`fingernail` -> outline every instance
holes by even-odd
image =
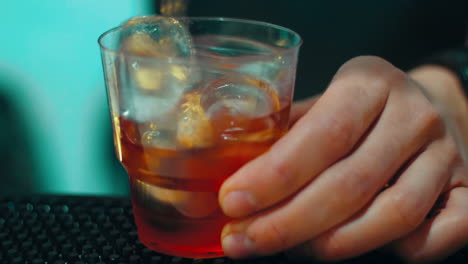
[[[222,207],[224,212],[229,216],[234,217],[238,217],[247,215],[255,211],[255,200],[252,194],[244,191],[232,191],[225,196],[222,202]]]
[[[254,244],[248,237],[241,233],[235,233],[224,237],[222,241],[223,249],[226,255],[232,258],[245,258],[254,255],[255,251],[255,247]]]

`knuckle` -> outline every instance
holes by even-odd
[[[332,235],[327,237],[324,241],[320,240],[321,245],[320,245],[314,249],[314,254],[319,260],[326,261],[335,261],[347,256],[348,254],[346,247],[346,245],[339,239],[335,236]]]
[[[271,163],[266,169],[265,177],[262,182],[263,188],[258,188],[258,186],[249,186],[250,190],[255,193],[256,203],[259,208],[266,208],[276,203],[288,195],[296,191],[299,187],[303,185],[306,178],[299,175],[297,166],[293,166],[291,159],[279,159]]]
[[[335,115],[334,117],[331,117],[324,121],[322,128],[327,132],[327,142],[329,150],[333,153],[339,153],[345,150],[349,149],[354,145],[355,141],[353,133],[355,130],[355,126],[353,118],[349,118]]]
[[[394,224],[398,227],[400,232],[405,233],[409,232],[417,228],[423,221],[425,217],[427,212],[426,213],[423,206],[419,206],[421,205],[413,200],[414,193],[408,191],[400,190],[398,193],[394,194],[389,202],[389,211],[393,217]]]
[[[293,165],[292,167],[290,160],[288,159],[279,159],[272,163],[271,162],[270,170],[270,174],[271,176],[269,180],[274,183],[275,183],[275,185],[283,187],[287,187],[295,185],[296,177],[293,176],[296,175],[295,170]]]
[[[406,73],[392,66],[393,67],[382,67],[386,69],[371,69],[367,72],[368,76],[368,85],[375,89],[390,92],[396,89],[401,89],[399,88],[405,87],[409,84],[410,80]]]
[[[262,254],[272,254],[291,247],[292,246],[291,242],[288,237],[285,229],[277,222],[273,221],[269,221],[260,225],[249,235],[254,241],[257,250]]]
[[[435,108],[427,101],[422,96],[418,98],[413,98],[416,100],[411,100],[409,98],[403,100],[410,100],[405,103],[407,104],[403,106],[404,110],[401,110],[399,120],[403,123],[408,123],[409,128],[413,129],[415,137],[422,139],[433,139],[441,137],[444,133],[444,128],[443,121],[441,117]]]
[[[396,87],[400,87],[409,82],[409,76],[382,58],[373,56],[361,56],[352,59],[345,63],[338,71],[333,80],[333,82],[340,82],[346,84],[346,86],[359,84],[364,89],[376,89],[384,93],[388,93],[388,91]]]
[[[367,69],[379,67],[379,68],[383,67],[387,67],[391,66],[391,64],[382,58],[377,56],[358,56],[351,59],[346,62],[339,68],[338,73],[339,74],[347,72],[348,70],[363,69]]]
[[[454,172],[450,180],[449,184],[445,188],[449,190],[455,189],[459,187],[464,188],[468,190],[468,169],[464,167],[461,159],[457,154],[456,149],[455,151],[454,164],[455,164],[454,168]],[[466,199],[468,202],[468,195]],[[468,205],[467,208],[468,210]]]
[[[339,198],[344,205],[345,208],[355,208],[363,206],[372,196],[374,191],[372,178],[373,176],[369,168],[362,166],[355,166],[343,172],[342,179],[339,181],[340,187],[343,191],[339,192],[345,196]]]
[[[428,106],[429,107],[425,107],[423,111],[419,111],[420,115],[417,120],[420,120],[423,132],[424,131],[429,130],[433,130],[433,129],[438,127],[442,128],[442,119],[438,112],[437,112],[435,108]]]

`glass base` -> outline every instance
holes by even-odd
[[[142,243],[147,247],[157,252],[168,255],[186,258],[202,259],[223,257],[225,256],[221,246],[210,247],[198,246],[174,245],[159,242],[153,239],[149,241],[146,240],[140,236],[139,236]]]

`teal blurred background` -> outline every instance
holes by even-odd
[[[29,0],[25,1],[3,1],[0,10],[0,194],[19,193],[64,193],[110,195],[128,195],[126,173],[115,159],[110,122],[97,38],[100,34],[132,16],[155,13],[157,1],[147,0]],[[302,36],[304,41],[300,54],[295,95],[296,99],[314,95],[324,90],[338,67],[347,60],[357,55],[375,55],[383,57],[403,69],[407,69],[431,53],[463,44],[467,31],[468,0],[438,1],[434,0],[352,1],[305,0],[191,0],[188,14],[192,16],[221,16],[246,18],[266,21],[292,28]]]
[[[37,192],[46,193],[61,193],[126,194],[125,179],[122,169],[109,157],[113,157],[110,127],[97,38],[102,33],[132,16],[153,13],[153,2],[145,0],[30,0],[26,1],[1,1],[0,31],[2,36],[0,47],[0,138],[0,193],[12,193]]]

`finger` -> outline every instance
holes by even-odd
[[[397,253],[409,262],[420,263],[426,263],[438,261],[450,255],[458,250],[468,244],[468,187],[458,187],[453,189],[448,193],[447,202],[444,208],[434,218],[427,221],[422,226],[405,238],[396,242],[395,246]]]
[[[270,206],[294,193],[321,172],[349,152],[376,118],[384,107],[388,92],[388,86],[372,77],[376,69],[395,70],[390,64],[373,58],[361,58],[350,62],[340,70],[345,77],[336,79],[325,93],[307,113],[304,117],[297,121],[289,133],[272,146],[271,150],[245,166],[225,181],[220,190],[219,198],[221,206],[225,214],[234,217],[241,217]],[[356,69],[350,75],[347,68]]]
[[[376,199],[364,210],[353,218],[322,234],[317,238],[301,246],[298,250],[315,257],[325,260],[338,260],[353,257],[378,248],[396,239],[404,236],[419,226],[425,219],[450,177],[454,163],[457,157],[457,152],[450,138],[446,138],[435,141],[414,160],[399,177],[395,184],[378,195]]]
[[[319,96],[315,96],[310,98],[296,102],[293,104],[291,109],[290,116],[290,127],[292,127],[300,118],[306,114],[317,101],[320,97]]]
[[[468,164],[468,123],[464,120],[468,120],[468,105],[464,90],[458,78],[454,72],[443,66],[429,65],[414,68],[410,73],[413,79],[417,81],[421,84],[420,88],[438,111],[444,120],[447,130],[452,136],[459,146],[460,155],[465,164]]]
[[[454,173],[445,187],[443,193],[448,192],[452,189],[456,188],[457,187],[467,187],[468,189],[468,168],[464,166],[463,161],[459,159],[455,168]]]
[[[338,224],[351,216],[365,206],[400,167],[408,159],[412,156],[428,141],[434,126],[440,125],[440,120],[423,96],[413,89],[403,73],[390,70],[381,78],[389,78],[386,85],[395,86],[387,99],[387,104],[375,126],[359,147],[355,151],[332,166],[315,179],[287,202],[248,219],[227,225],[223,231],[226,241],[223,245],[227,254],[231,256],[238,256],[250,251],[262,254],[271,254],[286,249],[310,239]],[[241,250],[238,243],[242,240],[246,250]],[[228,237],[229,234],[237,234],[235,241]],[[407,124],[403,128],[394,124]],[[268,190],[276,195],[275,189]],[[285,188],[286,182],[280,185]],[[266,170],[265,175],[272,172]],[[258,183],[254,186],[264,186]],[[302,155],[308,152],[303,150]],[[260,178],[257,171],[256,177]],[[243,169],[250,169],[248,166]]]

